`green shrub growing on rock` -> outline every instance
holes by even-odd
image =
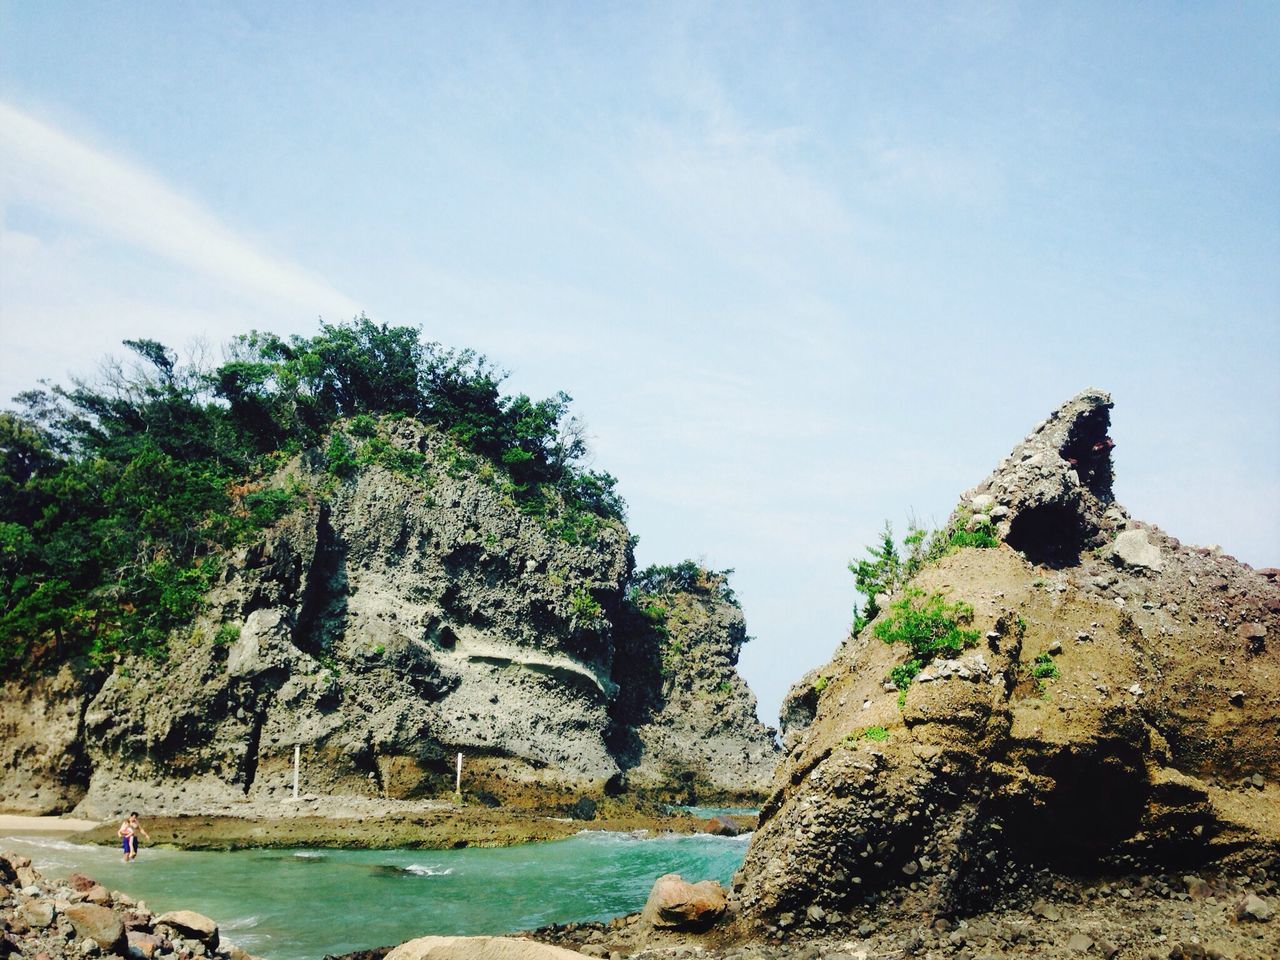
[[[941,594],[926,595],[920,589],[908,588],[900,599],[890,605],[888,615],[874,625],[873,631],[876,636],[889,645],[905,643],[912,654],[907,661],[891,670],[890,679],[900,692],[899,705],[903,705],[907,688],[927,663],[938,656],[953,656],[977,643],[979,631],[964,626],[972,621],[973,607],[962,601],[948,604]]]

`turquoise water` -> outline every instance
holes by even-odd
[[[505,848],[438,851],[257,850],[229,852],[194,852],[144,848],[135,864],[124,865],[113,848],[79,846],[57,838],[0,837],[0,849],[11,849],[31,857],[37,868],[55,877],[81,870],[105,885],[146,901],[153,912],[187,907],[217,919],[226,939],[270,960],[299,960],[394,943],[429,934],[496,934],[574,920],[601,920],[640,909],[657,876],[675,871],[692,880],[712,878],[727,882],[744,857],[748,837],[723,838],[704,835],[648,837],[592,831],[563,840]]]
[[[696,817],[707,819],[717,816],[756,816],[760,813],[759,808],[747,807],[723,807],[701,806],[676,805],[669,808],[672,812],[687,814]]]

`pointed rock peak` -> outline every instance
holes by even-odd
[[[1111,453],[1114,443],[1108,435],[1112,402],[1108,392],[1090,388],[1063,404],[1029,434],[980,486],[966,494],[951,523],[975,529],[985,526],[1033,562],[1058,567],[1075,565],[1083,549],[1100,544],[1100,531],[1124,514],[1114,505],[1112,490],[1113,471]]]

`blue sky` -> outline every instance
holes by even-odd
[[[378,321],[421,325],[428,338],[481,349],[513,372],[511,387],[541,396],[566,388],[594,438],[596,464],[620,477],[643,564],[693,557],[733,569],[752,635],[742,665],[770,720],[789,682],[827,658],[846,630],[854,592],[845,566],[887,518],[938,520],[1050,409],[1090,384],[1113,391],[1118,499],[1187,542],[1216,544],[1256,566],[1280,564],[1280,22],[1274,4],[1009,4],[103,3],[0,3],[0,396],[92,369],[124,337],[152,336],[179,348],[254,328],[303,333],[363,310]]]

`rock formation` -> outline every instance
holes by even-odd
[[[156,916],[141,903],[118,891],[111,891],[82,874],[74,873],[66,880],[50,880],[35,870],[28,858],[7,853],[0,855],[0,957],[43,957],[60,960],[90,956],[142,958],[173,958],[208,957],[217,960],[255,960],[247,952],[222,940],[217,924],[209,918],[189,910],[179,910]]]
[[[626,781],[631,789],[673,802],[742,801],[765,795],[778,752],[774,734],[756,719],[756,698],[736,670],[740,648],[747,638],[744,618],[724,575],[686,564],[650,576],[636,588],[615,657],[619,674],[633,680],[615,701],[614,717],[623,736],[617,745],[627,767]]]
[[[406,798],[451,791],[456,752],[465,754],[464,788],[507,801],[566,802],[624,784],[626,767],[640,763],[638,780],[676,792],[690,782],[762,792],[776,754],[771,735],[754,720],[755,701],[733,668],[744,631],[737,609],[709,611],[695,629],[709,653],[695,680],[721,693],[706,709],[685,711],[685,675],[631,668],[657,655],[644,636],[628,636],[625,590],[632,567],[630,534],[620,522],[601,519],[584,533],[567,538],[541,519],[521,512],[485,464],[463,463],[447,437],[405,418],[381,425],[387,447],[428,465],[424,475],[395,469],[395,459],[366,465],[344,480],[331,475],[318,451],[298,457],[274,482],[301,491],[301,506],[256,541],[227,558],[223,576],[190,632],[171,638],[165,661],[133,656],[103,669],[59,665],[55,672],[8,682],[0,699],[0,727],[5,733],[0,808],[36,812],[69,808],[106,812],[131,804],[207,808],[249,798],[283,798],[291,783],[294,746],[301,747],[304,791]],[[705,777],[707,761],[732,757],[732,785]],[[706,742],[713,753],[681,764],[678,752],[687,742]]]
[[[965,915],[1045,870],[1087,875],[1275,858],[1280,845],[1280,587],[1275,570],[1256,571],[1213,549],[1187,547],[1155,527],[1138,522],[1113,500],[1108,395],[1091,389],[1072,400],[1038,426],[982,484],[965,494],[939,540],[939,552],[862,632],[788,697],[785,755],[735,887],[734,906],[750,929],[818,932],[854,928],[870,905],[917,916]],[[876,636],[877,624],[924,606],[935,594],[956,617],[957,651],[904,668],[904,648]],[[991,533],[992,548],[945,548],[980,530]]]

